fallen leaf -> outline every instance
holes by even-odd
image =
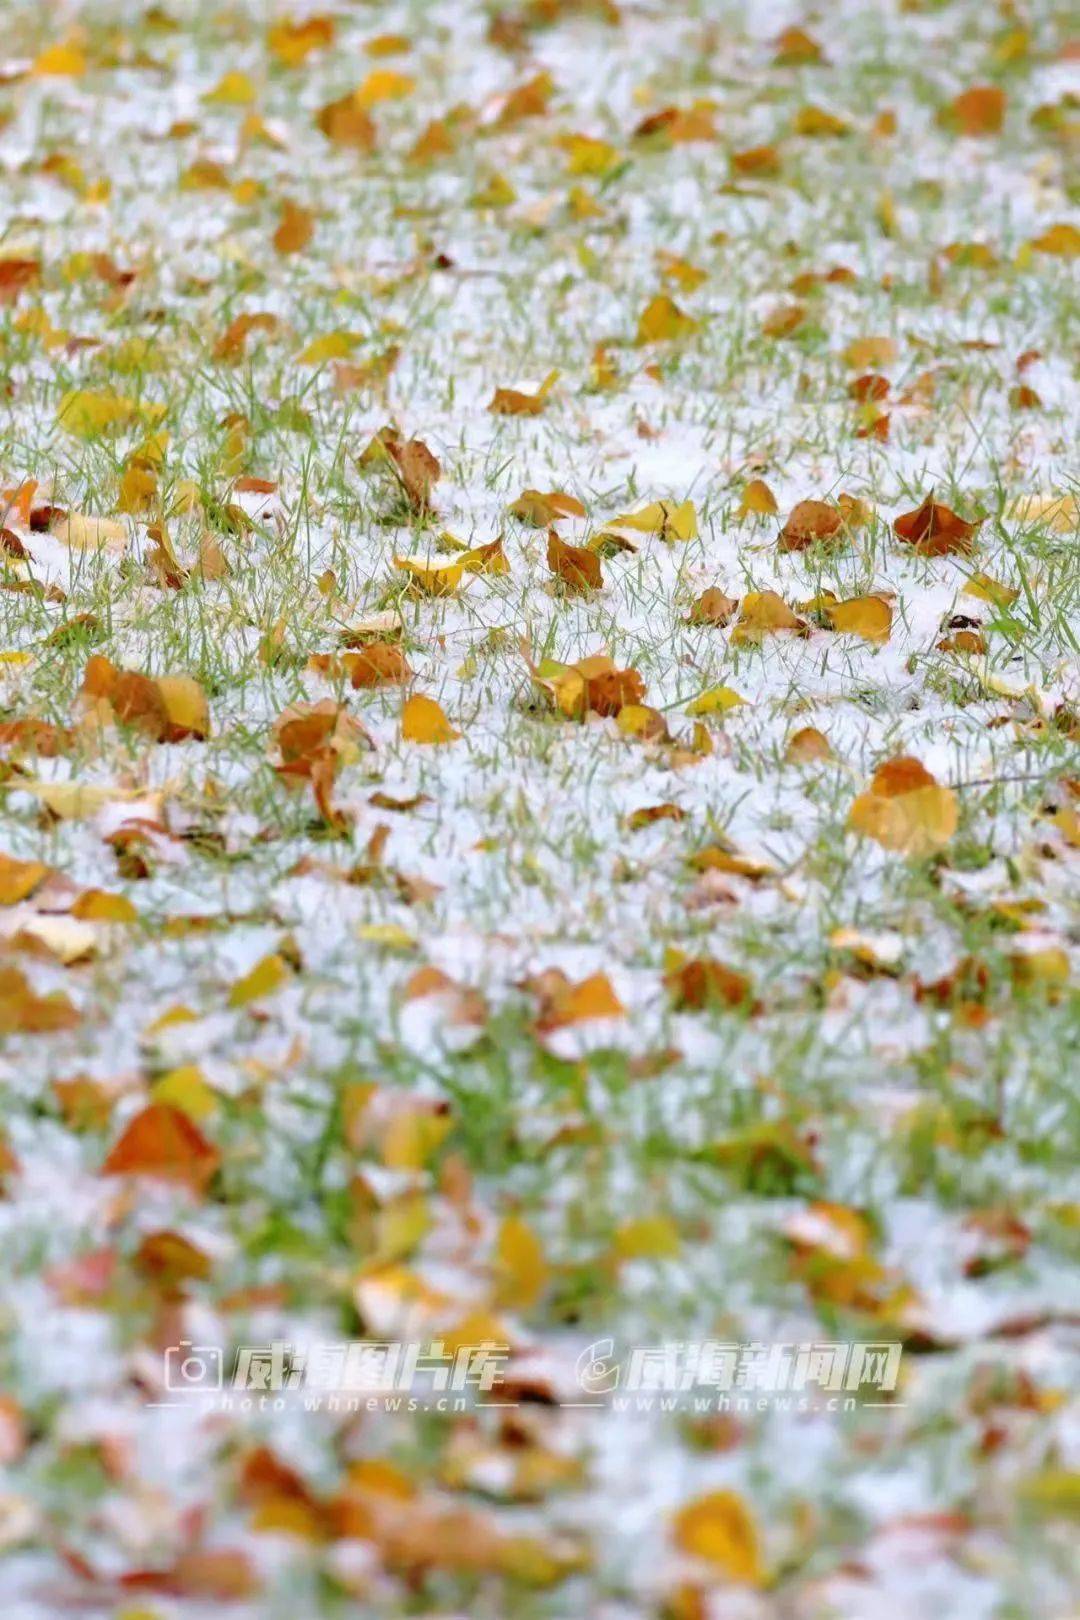
[[[640,345],[663,341],[676,341],[690,336],[699,329],[700,323],[683,312],[668,294],[658,294],[649,303],[639,317],[636,334],[636,343]]]
[[[401,733],[404,740],[421,744],[438,744],[452,742],[460,737],[461,733],[454,729],[438,702],[421,694],[414,694],[407,699],[402,710],[401,721]]]
[[[897,538],[925,554],[935,556],[954,552],[969,553],[973,548],[973,537],[981,520],[969,522],[962,519],[948,507],[934,501],[932,495],[928,495],[917,510],[900,516],[894,521],[893,528]]]
[[[853,802],[848,819],[849,828],[873,839],[888,850],[918,858],[932,854],[945,847],[954,835],[958,824],[957,798],[950,788],[941,786],[919,761],[906,755],[886,762],[876,770],[868,789]]]
[[[575,498],[559,491],[543,492],[527,488],[509,508],[510,514],[533,528],[547,528],[564,517],[585,517],[586,510],[582,503]]]
[[[673,1521],[673,1537],[679,1549],[714,1566],[728,1579],[753,1586],[764,1586],[766,1577],[760,1554],[757,1532],[749,1512],[741,1498],[732,1490],[718,1490],[699,1497],[680,1508]]]
[[[938,121],[941,126],[961,135],[980,136],[1000,133],[1003,126],[1006,103],[1005,91],[994,85],[979,85],[962,92],[940,110]]]
[[[806,624],[793,613],[791,609],[776,592],[768,590],[761,592],[749,592],[741,599],[739,617],[732,631],[732,640],[737,643],[758,642],[764,634],[782,631],[795,631],[801,634],[806,632]]]
[[[535,416],[541,414],[547,403],[551,391],[558,379],[560,373],[556,370],[551,370],[536,393],[528,393],[508,388],[497,388],[487,410],[492,414],[510,416],[522,415]]]
[[[736,515],[741,518],[750,514],[759,515],[774,515],[778,509],[775,497],[767,484],[759,479],[751,479],[744,488]]]
[[[603,588],[603,578],[600,559],[594,552],[563,542],[552,527],[548,533],[547,564],[550,571],[570,588],[579,591]]]
[[[818,541],[829,541],[843,528],[843,517],[838,508],[821,501],[811,499],[799,502],[792,510],[780,534],[780,548],[788,551],[803,550]]]
[[[103,1175],[144,1175],[155,1179],[181,1183],[197,1194],[202,1193],[216,1172],[220,1161],[219,1153],[184,1112],[168,1103],[151,1103],[141,1110],[129,1123],[105,1159],[102,1169]]]

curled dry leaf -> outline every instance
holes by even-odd
[[[696,599],[691,608],[688,621],[692,624],[708,624],[723,626],[729,623],[738,609],[738,599],[729,597],[717,587],[710,587]]]
[[[962,135],[981,136],[1000,133],[1003,126],[1006,104],[1006,94],[998,86],[982,85],[972,87],[958,95],[940,111],[938,121],[941,127]]]
[[[618,669],[608,655],[598,654],[584,659],[573,665],[561,664],[553,660],[545,660],[538,666],[530,666],[535,681],[553,697],[559,710],[568,717],[580,719],[589,711],[605,716],[617,716],[628,706],[640,705],[645,694],[645,685],[637,671],[631,668]]]
[[[794,733],[788,741],[785,750],[785,759],[790,763],[803,764],[824,761],[833,757],[833,750],[828,740],[820,731],[813,727],[805,727]]]
[[[511,515],[534,528],[545,528],[564,518],[586,516],[586,510],[583,504],[574,497],[559,491],[542,492],[527,488],[509,508]]]
[[[402,684],[411,676],[412,671],[400,646],[394,642],[376,640],[365,643],[360,649],[338,655],[316,655],[309,663],[318,673],[332,677],[343,671],[354,690]]]
[[[539,995],[540,1005],[535,1027],[539,1034],[546,1035],[576,1024],[597,1019],[617,1018],[625,1015],[625,1009],[615,992],[607,975],[599,972],[577,982],[571,981],[560,969],[550,969],[533,981],[529,986]]]
[[[421,512],[430,510],[431,491],[441,475],[441,463],[421,440],[414,438],[404,441],[384,435],[383,441],[390,460],[395,469],[407,499],[414,510]]]
[[[809,499],[800,502],[793,508],[780,534],[779,541],[781,548],[788,551],[803,550],[816,542],[832,540],[843,527],[843,516],[837,507],[818,500]]]
[[[558,370],[551,370],[536,393],[529,393],[510,388],[497,388],[488,407],[489,412],[496,415],[515,416],[519,415],[534,416],[542,413],[559,375]]]
[[[210,725],[209,709],[205,693],[199,683],[189,676],[167,676],[154,679],[137,672],[120,669],[103,656],[93,655],[87,664],[81,689],[82,699],[99,713],[107,712],[119,723],[132,726],[161,742],[178,742],[188,738],[203,739],[209,735]]]
[[[712,958],[702,957],[683,959],[678,952],[664,974],[664,983],[676,1009],[682,1011],[698,1011],[710,1008],[751,1008],[753,1004],[753,989],[750,979],[744,974]]]
[[[958,824],[957,798],[950,788],[940,785],[918,760],[902,755],[886,762],[876,770],[867,790],[854,801],[847,820],[849,828],[873,839],[888,850],[917,858],[930,855],[945,847],[954,835]]]
[[[376,131],[374,123],[356,93],[352,92],[325,105],[315,115],[314,124],[332,143],[364,152],[372,151],[376,143]]]
[[[576,591],[584,591],[603,588],[603,577],[600,559],[593,551],[563,542],[552,527],[548,532],[547,563],[549,570],[569,588]]]
[[[973,539],[980,521],[967,522],[945,505],[935,502],[931,493],[918,509],[897,517],[892,527],[898,539],[927,555],[942,555],[954,552],[969,553],[973,550]]]

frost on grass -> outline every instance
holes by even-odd
[[[198,0],[30,6],[2,0],[0,534],[0,1099],[0,1538],[5,1616],[444,1615],[756,1617],[1065,1616],[1078,1474],[1066,1416],[1077,1308],[1072,890],[1078,820],[1076,46],[1063,7],[845,0],[810,18],[787,6],[521,0],[223,7]],[[479,1411],[214,1411],[168,1400],[167,1348],[431,1339],[506,1344],[505,1403]],[[767,1400],[707,1412],[582,1407],[579,1369],[613,1346],[900,1344],[898,1387],[877,1406]]]

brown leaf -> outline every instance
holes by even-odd
[[[946,506],[935,502],[931,493],[917,510],[898,517],[892,526],[898,539],[913,546],[917,550],[927,555],[942,555],[953,552],[970,553],[973,549],[973,537],[981,520],[967,522]]]
[[[803,550],[818,541],[831,540],[843,526],[843,517],[838,508],[821,501],[811,499],[799,502],[792,510],[780,534],[780,548],[787,551]]]
[[[376,130],[373,121],[352,92],[327,104],[318,111],[314,120],[317,128],[333,143],[350,147],[358,151],[371,152],[376,144]]]
[[[429,511],[431,490],[441,475],[441,464],[424,443],[416,438],[404,441],[384,437],[384,444],[409,503],[416,512]]]
[[[752,1006],[752,984],[747,976],[711,958],[692,958],[674,965],[664,976],[664,983],[669,992],[676,1010],[702,1010],[709,1007],[748,1008]]]
[[[603,588],[603,578],[600,559],[594,552],[563,542],[553,528],[548,533],[547,564],[550,571],[572,589],[580,591]]]

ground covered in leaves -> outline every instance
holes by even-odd
[[[1080,1485],[1067,1424],[1078,1283],[1074,964],[1069,905],[1079,834],[1077,642],[1077,58],[1064,4],[841,0],[814,13],[720,0],[327,0],[319,10],[197,0],[3,4],[2,29],[0,852],[0,1599],[11,1620],[445,1614],[694,1619],[1066,1616]],[[507,1406],[459,1412],[216,1412],[167,1401],[167,1347],[424,1339],[508,1344]],[[883,1341],[905,1346],[895,1394],[856,1411],[622,1412],[574,1405],[579,1357],[605,1336],[619,1344]]]

